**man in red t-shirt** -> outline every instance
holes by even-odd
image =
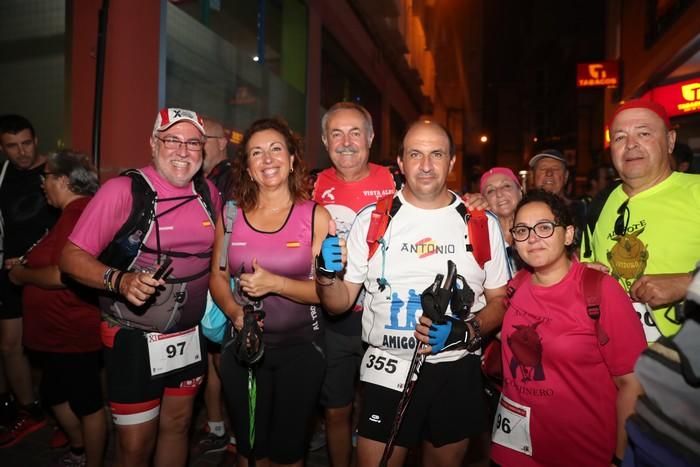
[[[369,162],[370,149],[374,136],[371,116],[365,108],[352,102],[341,102],[332,106],[322,117],[322,139],[334,166],[319,173],[313,191],[313,199],[327,208],[336,223],[338,235],[345,237],[356,215],[361,209],[394,192],[397,187],[391,172],[385,167]],[[353,308],[338,318],[326,317],[325,327],[327,352],[327,369],[322,391],[321,402],[325,408],[327,441],[332,465],[338,467],[349,466],[351,458],[352,409],[359,366],[364,352],[361,339],[361,320],[362,302],[360,297]]]

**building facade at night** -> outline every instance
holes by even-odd
[[[407,123],[422,115],[430,115],[451,128],[460,142],[465,119],[448,119],[456,107],[463,114],[463,97],[446,105],[437,90],[435,48],[445,48],[445,41],[434,40],[439,11],[434,0],[9,0],[0,3],[0,42],[3,70],[0,76],[0,108],[2,113],[21,113],[35,123],[42,152],[64,147],[95,154],[103,180],[129,167],[143,165],[150,157],[148,139],[157,109],[166,106],[190,108],[222,121],[234,144],[254,119],[280,114],[307,139],[307,165],[322,168],[329,164],[321,143],[320,118],[327,107],[340,100],[351,100],[366,106],[373,117],[376,134],[371,159],[383,163],[394,162],[399,139]],[[104,53],[99,48],[100,13],[105,14]],[[102,81],[96,77],[100,57],[104,58]],[[457,188],[461,176],[458,172],[451,181]],[[463,50],[460,44],[448,51]]]
[[[638,97],[645,97],[664,105],[678,134],[678,140],[689,145],[696,155],[700,155],[700,2],[696,0],[651,0],[644,2],[616,0],[607,3],[607,15],[609,19],[606,34],[606,50],[608,59],[619,61],[622,73],[621,86],[617,89],[606,90],[605,105],[606,122],[620,101]],[[638,3],[643,4],[643,8],[638,8]],[[696,162],[695,169],[700,169]]]

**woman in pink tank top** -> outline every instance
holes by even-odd
[[[239,151],[232,164],[233,179],[239,181],[228,196],[237,202],[238,211],[228,245],[224,245],[224,221],[217,221],[216,239],[213,258],[219,258],[224,247],[228,253],[228,268],[222,271],[217,261],[213,261],[210,288],[212,297],[231,320],[231,329],[224,342],[220,372],[237,444],[239,463],[246,465],[251,457],[263,462],[302,465],[308,439],[307,428],[316,406],[325,368],[325,359],[320,345],[322,329],[312,270],[313,260],[328,232],[330,216],[324,208],[309,200],[306,172],[302,159],[301,141],[283,121],[274,118],[255,121],[246,132]],[[244,327],[244,307],[247,303],[246,311],[264,310],[264,317],[257,325],[262,331],[262,357],[254,363],[242,357],[235,337]],[[233,275],[237,278],[235,297],[229,284]],[[248,318],[246,329],[250,328],[252,319]]]

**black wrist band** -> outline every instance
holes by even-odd
[[[114,285],[114,293],[118,294],[119,296],[120,292],[120,285],[125,272],[120,270],[117,274]]]
[[[476,317],[472,315],[473,317],[465,322],[470,325],[473,330],[473,335],[469,335],[468,341],[466,347],[468,351],[473,352],[479,349],[481,346],[482,339],[480,325]]]
[[[622,466],[622,459],[621,459],[615,455],[614,454],[611,460],[611,464],[615,465],[616,466]]]

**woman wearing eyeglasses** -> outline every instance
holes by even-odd
[[[632,373],[637,358],[646,346],[643,331],[628,296],[613,278],[591,270],[597,286],[583,285],[585,267],[572,257],[575,226],[563,200],[548,192],[537,190],[526,195],[518,205],[511,231],[517,253],[526,265],[511,282],[511,294],[502,327],[502,359],[504,375],[503,391],[492,431],[492,459],[502,466],[539,466],[572,465],[598,466],[619,465],[626,443],[624,422],[631,413],[641,388]],[[590,304],[599,306],[600,313],[597,322],[589,312],[586,299],[597,296]]]
[[[102,346],[99,333],[100,317],[96,294],[65,280],[60,273],[58,265],[60,256],[68,237],[88,203],[99,187],[97,173],[86,155],[67,151],[51,154],[40,179],[49,205],[60,209],[62,213],[54,227],[26,254],[24,261],[11,269],[10,278],[14,284],[23,285],[24,335],[23,343],[42,369],[41,392],[44,402],[50,405],[57,420],[70,441],[71,449],[62,456],[56,465],[69,465],[96,466],[101,465],[107,430],[100,377]]]

